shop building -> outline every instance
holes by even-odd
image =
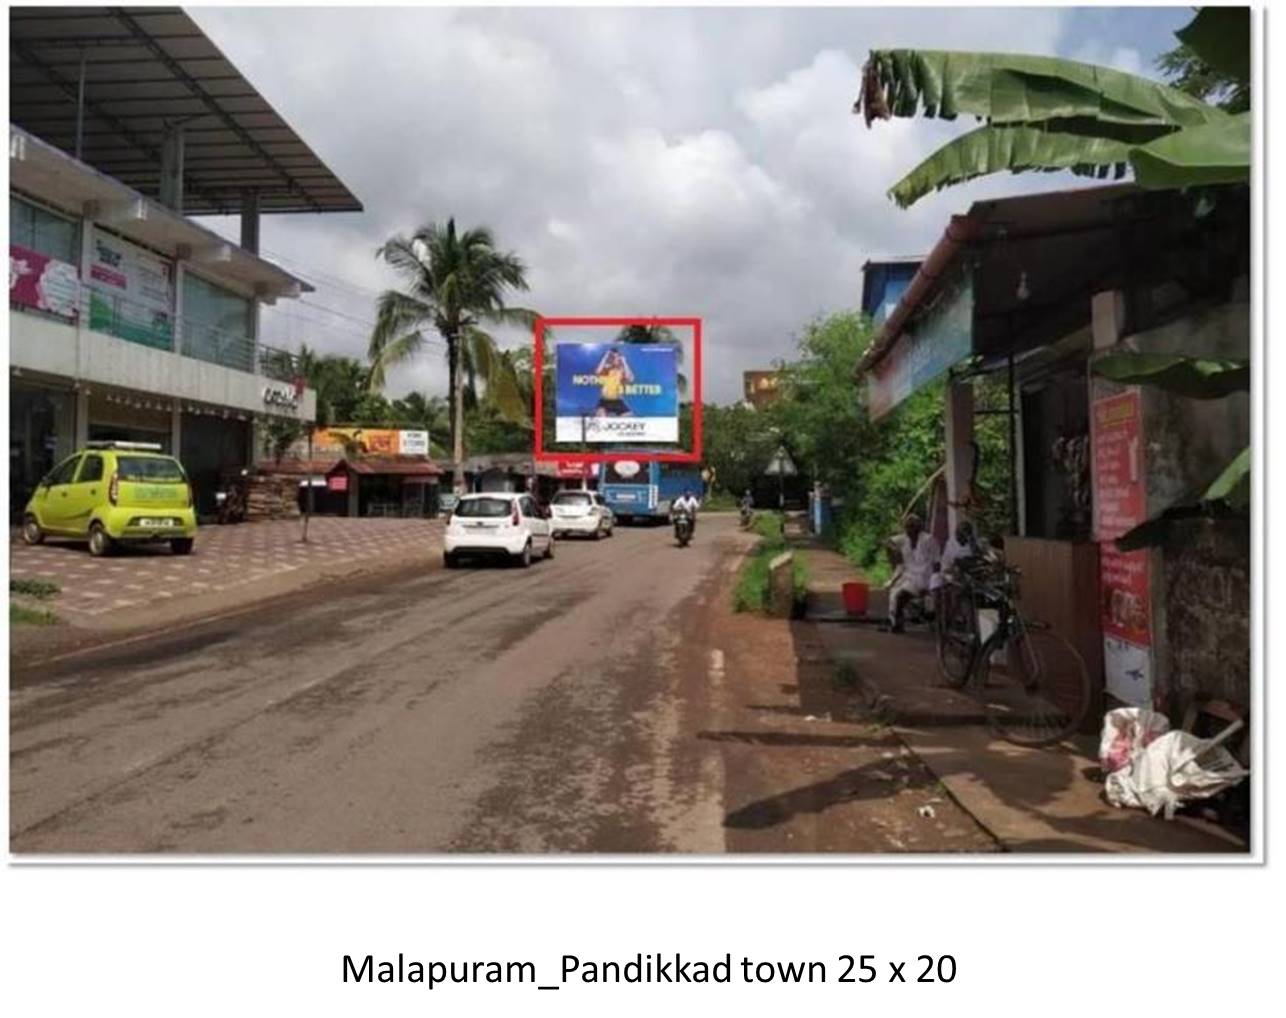
[[[309,284],[257,255],[261,212],[356,211],[362,207],[182,10],[175,8],[26,8],[10,12],[10,450],[11,514],[20,510],[35,485],[57,461],[91,439],[150,441],[180,458],[193,482],[199,513],[213,512],[219,475],[253,462],[262,444],[259,433],[275,418],[312,421],[316,396],[296,379],[291,356],[259,342],[260,307],[307,293]],[[202,215],[240,215],[241,244],[232,244],[191,217]]]
[[[1106,703],[1155,704],[1177,717],[1194,698],[1216,698],[1249,708],[1250,547],[1245,519],[1194,519],[1170,528],[1163,544],[1129,553],[1117,550],[1115,539],[1211,481],[1250,441],[1249,394],[1202,400],[1173,395],[1153,386],[1120,386],[1095,373],[1096,362],[1122,351],[1243,360],[1249,358],[1249,201],[1246,188],[1220,187],[1198,196],[1118,185],[981,202],[952,220],[885,320],[858,368],[873,418],[889,414],[912,392],[945,377],[945,473],[951,525],[976,509],[974,423],[978,413],[999,413],[1007,420],[1010,485],[1006,493],[1005,558],[1022,570],[1024,609],[1050,623],[1079,649]],[[1001,405],[983,407],[977,396],[982,378],[1005,394]]]

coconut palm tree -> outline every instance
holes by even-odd
[[[455,491],[463,490],[464,386],[466,375],[476,383],[479,378],[491,384],[499,382],[503,359],[491,356],[498,350],[492,337],[481,328],[484,323],[532,325],[535,313],[506,304],[507,291],[527,291],[526,268],[515,253],[498,251],[492,232],[483,226],[458,232],[453,217],[444,225],[430,222],[409,237],[395,236],[376,252],[405,280],[405,291],[388,290],[378,299],[376,324],[369,343],[370,385],[381,389],[387,369],[419,354],[428,342],[424,330],[432,327],[446,344],[450,384],[451,433]]]

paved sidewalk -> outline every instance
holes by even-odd
[[[113,556],[95,560],[82,543],[53,540],[32,548],[10,538],[10,571],[13,578],[55,581],[62,591],[48,606],[72,625],[95,626],[114,618],[130,619],[136,625],[149,622],[149,610],[208,595],[248,593],[251,586],[281,585],[283,579],[331,575],[378,564],[436,557],[440,553],[441,521],[434,520],[315,517],[310,521],[308,544],[301,543],[302,520],[269,521],[200,527],[194,552],[189,556],[176,556],[164,545],[123,549]]]
[[[941,685],[932,635],[925,631],[894,635],[857,621],[818,621],[812,625],[824,650],[836,664],[849,666],[869,707],[891,727],[964,808],[1008,850],[1022,852],[1142,852],[1210,854],[1247,851],[1247,846],[1215,825],[1184,817],[1168,822],[1140,811],[1115,809],[1104,800],[1097,776],[1096,741],[1088,736],[1054,748],[1026,749],[997,739],[985,725],[982,712],[971,697]],[[816,595],[810,582],[810,604],[818,605],[822,619],[838,618],[824,598],[842,579],[858,579],[858,573],[841,555],[805,541],[796,546],[818,585]]]

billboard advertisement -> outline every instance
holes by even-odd
[[[343,455],[350,451],[356,454],[383,455],[429,456],[429,435],[426,430],[349,427],[315,428],[313,435],[314,453],[334,453]]]
[[[66,318],[75,318],[79,286],[77,269],[74,265],[51,258],[33,250],[10,243],[10,305],[30,307]]]
[[[99,230],[94,230],[91,261],[85,268],[90,290],[90,327],[135,342],[164,349],[173,349],[173,317],[172,268],[170,263],[145,249]]]
[[[596,443],[679,442],[678,399],[678,349],[662,344],[585,343],[556,343],[556,441]]]

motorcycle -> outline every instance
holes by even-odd
[[[750,528],[753,518],[753,510],[748,506],[743,505],[740,509],[740,528],[744,530]]]
[[[686,511],[679,511],[672,515],[675,537],[679,547],[686,547],[690,541],[693,533],[694,521],[691,513]]]

